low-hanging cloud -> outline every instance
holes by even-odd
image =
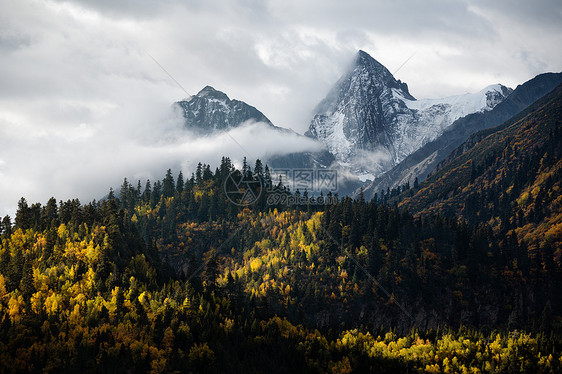
[[[372,176],[377,176],[385,170],[389,170],[390,167],[392,167],[392,158],[388,151],[383,148],[380,148],[372,151],[364,150],[357,150],[357,151],[352,163],[363,170],[368,174]]]
[[[117,188],[125,176],[131,182],[140,180],[143,186],[146,179],[154,181],[163,177],[165,170],[171,168],[177,174],[181,170],[188,178],[200,161],[217,167],[223,155],[230,157],[235,164],[240,165],[245,156],[250,163],[259,158],[265,160],[274,155],[306,151],[318,151],[321,147],[318,142],[292,132],[281,132],[264,123],[256,122],[245,123],[236,128],[206,136],[197,135],[185,129],[183,119],[169,106],[163,105],[159,107],[152,105],[136,112],[127,112],[127,108],[119,108],[126,114],[116,116],[111,120],[95,125],[81,124],[73,128],[69,127],[63,132],[40,132],[36,133],[13,131],[16,125],[4,122],[0,132],[3,154],[0,160],[0,214],[13,214],[19,197],[25,197],[30,202],[44,202],[51,196],[64,200],[76,197],[86,202],[104,196],[110,187]]]

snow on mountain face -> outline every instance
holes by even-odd
[[[236,127],[245,122],[249,121],[262,122],[274,127],[268,118],[256,108],[238,100],[232,100],[224,93],[209,86],[206,86],[196,95],[188,99],[174,103],[179,106],[185,119],[185,126],[190,129],[202,133],[210,133],[220,130],[224,130]]]
[[[405,104],[403,98],[415,100],[409,93],[407,85],[394,79],[392,75],[384,66],[373,59],[366,52],[360,51],[357,56],[353,69],[341,79],[320,104],[309,128],[305,135],[317,138],[323,142],[338,161],[349,164],[353,169],[361,153],[370,152],[379,152],[381,148],[385,150],[383,157],[374,160],[376,165],[383,168],[396,157],[395,138],[395,122],[400,121],[401,116],[411,116],[411,111]],[[399,94],[394,95],[393,89]]]
[[[411,96],[405,83],[395,79],[385,67],[363,51],[359,51],[352,69],[338,81],[328,95],[318,106],[314,117],[305,135],[316,138],[323,142],[341,164],[347,165],[356,173],[378,175],[391,168],[417,149],[441,135],[443,130],[459,118],[475,112],[489,110],[503,100],[512,90],[501,85],[492,85],[475,94],[468,94],[439,99],[417,100]]]
[[[509,95],[513,90],[500,84],[495,84],[487,87],[477,93],[470,93],[438,99],[428,99],[412,100],[404,99],[407,106],[412,109],[422,112],[434,106],[438,106],[442,104],[447,108],[446,112],[452,123],[457,119],[472,113],[484,111],[492,109]],[[399,98],[400,93],[396,93]]]
[[[441,135],[445,129],[458,119],[473,113],[491,110],[508,96],[513,90],[502,85],[496,84],[487,87],[477,93],[459,95],[438,99],[431,99],[411,100],[401,97],[400,92],[393,91],[397,98],[402,99],[408,108],[412,110],[412,118],[407,121],[398,122],[398,131],[401,136],[401,147],[399,156],[396,160],[395,165],[401,161],[410,154]]]

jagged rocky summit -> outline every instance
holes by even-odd
[[[319,140],[325,144],[336,160],[356,173],[376,176],[391,168],[425,144],[437,138],[450,125],[457,119],[471,113],[489,110],[502,101],[513,90],[499,84],[490,86],[475,94],[466,94],[440,99],[417,100],[410,94],[407,84],[396,79],[387,68],[363,51],[359,51],[350,69],[335,85],[324,100],[318,105],[306,135]]]
[[[175,103],[180,109],[185,119],[185,127],[199,133],[210,134],[218,131],[231,129],[249,121],[265,123],[273,128],[276,128],[266,116],[254,107],[242,101],[231,99],[224,93],[215,89],[210,86],[206,86],[196,95],[188,99]]]

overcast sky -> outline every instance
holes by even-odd
[[[198,91],[208,84],[261,110],[274,124],[305,132],[315,106],[345,70],[359,48],[365,50],[409,85],[410,91],[417,98],[432,98],[477,91],[490,84],[501,83],[513,87],[545,71],[562,71],[562,4],[559,0],[535,1],[464,1],[282,0],[194,1],[102,0],[56,1],[20,0],[0,0],[0,215],[11,213],[22,195],[30,202],[45,202],[51,195],[59,199],[78,197],[85,203],[104,194],[110,186],[118,187],[124,176],[130,179],[161,178],[168,167],[189,171],[198,160],[216,163],[225,152],[238,159],[245,152],[226,135],[196,143],[184,133],[169,107],[172,103]],[[256,132],[266,138],[258,124],[235,133],[243,148],[259,158],[270,148],[306,146],[295,142],[262,141],[258,147],[253,139]],[[184,88],[179,88],[158,63]]]

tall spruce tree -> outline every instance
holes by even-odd
[[[174,195],[175,191],[175,186],[174,179],[172,175],[171,169],[168,169],[162,183],[162,195],[166,198],[171,197]]]
[[[183,192],[184,188],[184,177],[182,172],[180,169],[180,171],[177,178],[176,187],[176,191],[181,194]]]

